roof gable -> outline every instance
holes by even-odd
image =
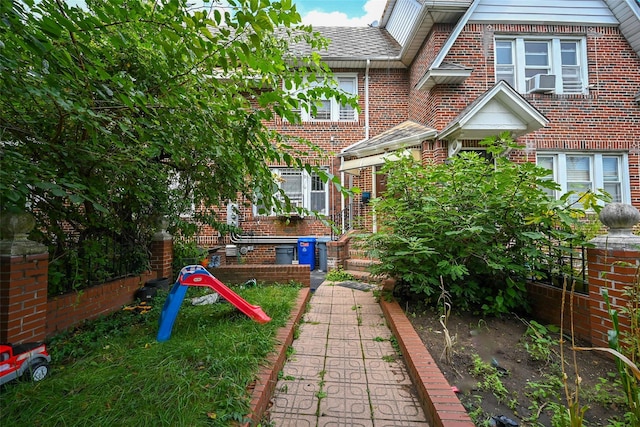
[[[549,120],[504,81],[500,81],[474,101],[439,133],[438,138],[444,140],[458,140],[465,139],[480,140],[504,131],[510,131],[516,137],[535,131],[547,125]]]

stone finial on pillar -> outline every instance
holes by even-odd
[[[158,221],[157,230],[154,234],[152,238],[153,241],[158,241],[169,240],[173,239],[171,234],[167,232],[166,228],[168,227],[168,221],[164,218],[162,218],[162,219]]]
[[[604,249],[627,250],[638,250],[640,247],[640,236],[633,235],[633,227],[640,222],[640,212],[633,205],[618,203],[610,203],[604,207],[600,213],[600,221],[609,228],[608,233],[604,235],[598,236],[590,241],[597,247]]]
[[[591,334],[591,344],[595,346],[608,347],[608,332],[613,329],[608,306],[603,295],[605,289],[609,297],[610,307],[621,313],[622,308],[629,302],[624,290],[631,286],[637,286],[638,272],[640,265],[640,236],[634,235],[632,231],[634,225],[640,222],[640,213],[634,206],[617,203],[613,203],[604,207],[600,214],[600,218],[603,224],[609,227],[608,234],[598,236],[590,241],[594,247],[587,248],[589,292],[589,303]],[[628,333],[631,329],[629,316],[619,315],[619,329],[621,333]]]
[[[28,255],[46,253],[48,252],[47,247],[37,242],[28,240],[27,236],[35,228],[35,219],[30,213],[24,212],[3,212],[0,216],[0,254],[5,255]]]

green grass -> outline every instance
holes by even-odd
[[[53,358],[50,376],[40,383],[15,382],[5,385],[0,393],[0,407],[5,425],[53,426],[147,426],[170,425],[197,426],[227,426],[242,419],[249,411],[247,387],[251,384],[265,358],[274,347],[276,330],[285,324],[298,293],[298,287],[288,285],[264,286],[236,291],[250,303],[260,305],[273,321],[262,325],[251,320],[228,303],[193,307],[188,298],[203,294],[196,289],[190,289],[175,322],[170,340],[161,344],[156,341],[158,315],[164,300],[158,297],[151,312],[144,314],[122,311],[56,337],[47,345]]]

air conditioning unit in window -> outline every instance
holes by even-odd
[[[527,93],[547,93],[555,90],[556,76],[552,74],[538,74],[526,80],[527,89]]]

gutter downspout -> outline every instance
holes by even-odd
[[[365,140],[368,140],[370,132],[369,129],[369,79],[370,59],[367,59],[366,63],[365,76],[365,106]]]
[[[370,59],[367,59],[365,74],[365,140],[368,140],[370,136],[369,121],[369,79]],[[371,170],[372,172],[372,185],[371,194],[375,197],[377,197],[376,191],[375,174],[376,166],[372,166]],[[372,230],[375,234],[377,231],[377,217],[374,211],[373,218]]]

